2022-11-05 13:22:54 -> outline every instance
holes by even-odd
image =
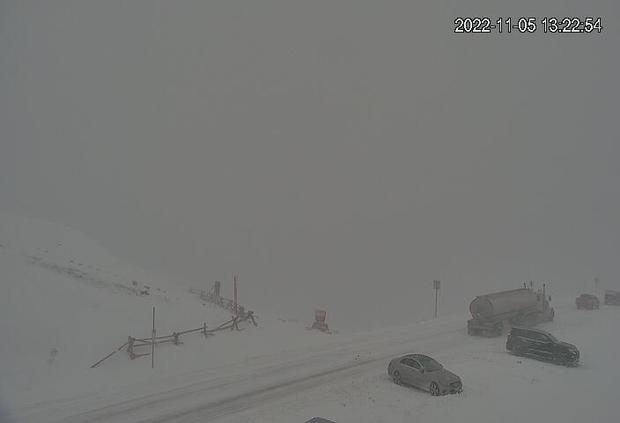
[[[535,17],[527,17],[511,18],[499,17],[495,19],[488,17],[458,17],[454,19],[454,33],[477,34],[509,34],[513,33],[530,34],[541,32],[545,34],[599,34],[603,31],[602,18],[587,17],[583,18],[573,17],[566,17],[562,18],[552,17],[544,17],[539,19]]]

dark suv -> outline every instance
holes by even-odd
[[[580,355],[578,350],[574,345],[564,342],[560,342],[551,334],[541,330],[529,328],[517,327],[513,327],[507,339],[506,349],[515,355],[526,356],[569,366],[573,366],[578,364]]]
[[[607,290],[605,293],[604,302],[607,305],[620,305],[620,291]]]
[[[600,308],[600,304],[599,300],[596,296],[589,294],[581,294],[576,300],[576,305],[577,309],[584,309],[591,310]]]

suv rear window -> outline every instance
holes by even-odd
[[[552,335],[548,333],[544,333],[533,330],[532,331],[525,329],[517,328],[513,328],[511,332],[512,336],[521,336],[526,337],[532,339],[543,341],[551,340],[552,341],[557,342],[556,338]]]
[[[530,338],[540,341],[547,341],[548,339],[546,335],[536,332],[532,332],[528,334]]]

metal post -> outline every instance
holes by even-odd
[[[155,328],[155,306],[153,306],[152,315],[152,346],[151,350],[152,364],[152,368],[154,368],[154,353],[155,337],[156,333]]]
[[[545,312],[546,298],[546,285],[547,284],[543,283],[543,288],[542,303],[542,307],[543,317]]]
[[[440,288],[440,281],[438,280],[434,280],[433,283],[433,287],[435,291],[435,306],[434,317],[437,318],[438,314],[438,292]]]
[[[238,311],[237,292],[237,283],[238,275],[235,274],[234,277],[234,315],[236,316],[238,315]]]

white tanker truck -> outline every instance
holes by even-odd
[[[467,325],[469,335],[478,335],[490,337],[499,336],[503,333],[505,327],[509,327],[513,325],[532,326],[545,321],[552,321],[554,316],[554,309],[549,305],[550,297],[546,298],[545,285],[543,289],[536,292],[531,288],[526,287],[518,289],[499,292],[476,297],[470,304],[470,311],[472,316]]]

